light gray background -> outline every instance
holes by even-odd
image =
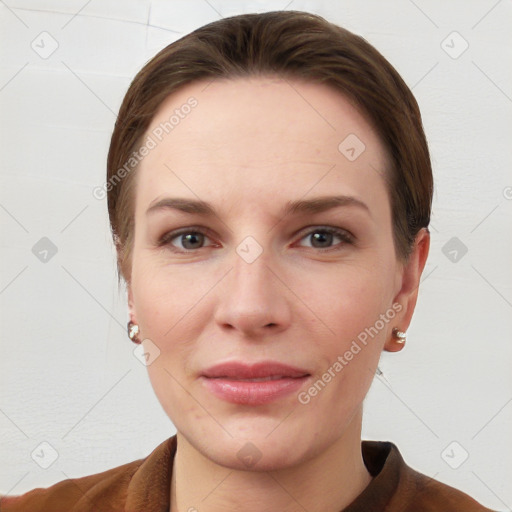
[[[142,65],[160,49],[198,26],[229,15],[286,8],[315,12],[365,37],[389,59],[412,89],[420,105],[432,154],[436,185],[432,226],[432,246],[406,348],[398,354],[383,353],[378,375],[365,402],[363,438],[395,441],[409,466],[464,491],[491,508],[510,511],[512,506],[512,411],[511,344],[512,310],[512,152],[512,83],[512,1],[300,1],[140,0],[42,1],[0,0],[1,60],[0,93],[1,119],[1,184],[0,211],[2,259],[0,270],[1,329],[0,390],[0,493],[17,494],[65,479],[98,472],[145,456],[175,430],[154,396],[145,368],[133,354],[134,345],[126,337],[127,308],[124,289],[117,293],[115,257],[108,227],[106,200],[96,200],[91,191],[104,182],[106,156],[117,110],[131,80]],[[53,256],[36,245],[45,236],[58,250]],[[40,466],[51,462],[54,449],[59,457],[46,469]]]

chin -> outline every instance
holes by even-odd
[[[314,431],[310,432],[306,425],[283,425],[283,418],[268,417],[264,418],[246,418],[241,417],[236,420],[232,418],[224,423],[220,417],[219,422],[224,426],[225,430],[216,425],[209,425],[205,428],[198,428],[198,424],[185,426],[184,430],[178,429],[194,449],[216,464],[231,469],[258,472],[279,470],[292,467],[311,458],[329,444],[329,440],[320,438]],[[290,416],[284,422],[290,422]]]
[[[252,441],[248,441],[237,439],[231,440],[227,443],[215,446],[214,450],[209,449],[204,455],[217,464],[230,469],[257,472],[265,472],[285,469],[295,466],[306,458],[306,454],[298,451],[296,446],[302,446],[293,439],[284,444],[282,439],[276,439],[277,442],[270,442],[263,437]]]

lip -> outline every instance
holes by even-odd
[[[262,405],[274,401],[299,389],[310,376],[307,370],[274,361],[264,361],[252,364],[234,361],[216,365],[209,368],[201,374],[200,379],[207,389],[216,396],[231,403],[249,405]]]

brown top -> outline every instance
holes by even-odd
[[[172,465],[176,449],[176,435],[157,446],[148,457],[122,465],[100,473],[84,477],[65,480],[45,489],[37,488],[19,496],[5,496],[0,499],[0,512],[168,512]],[[363,460],[373,479],[365,489],[343,512],[492,512],[464,493],[415,471],[406,465],[396,445],[390,442],[362,441]]]

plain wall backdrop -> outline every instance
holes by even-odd
[[[154,395],[145,367],[133,353],[135,347],[126,336],[127,308],[124,288],[117,290],[114,250],[109,230],[106,200],[94,197],[93,190],[104,183],[107,151],[117,112],[130,81],[145,62],[165,46],[207,22],[235,14],[284,9],[312,11],[366,38],[395,66],[418,99],[431,150],[436,188],[431,229],[432,244],[405,350],[395,354],[384,352],[373,384],[365,401],[363,438],[396,442],[406,462],[418,471],[462,490],[492,509],[512,510],[512,376],[512,235],[512,123],[512,2],[508,0],[294,1],[148,0],[8,0],[0,2],[1,64],[0,87],[1,128],[0,211],[2,259],[0,269],[1,328],[0,389],[0,493],[18,494],[69,478],[98,472],[146,456],[175,430]]]

